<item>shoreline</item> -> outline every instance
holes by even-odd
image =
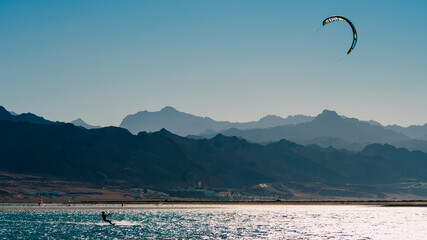
[[[325,206],[330,205],[345,205],[349,206],[356,205],[369,205],[376,206],[399,207],[427,207],[427,200],[411,200],[395,201],[373,200],[368,200],[364,201],[92,201],[70,202],[46,202],[42,205],[96,205],[101,204],[110,205],[321,205]],[[34,202],[0,202],[0,204],[31,204],[38,205]]]

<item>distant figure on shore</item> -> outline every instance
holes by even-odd
[[[103,212],[102,210],[102,217],[104,221],[109,223],[114,226],[115,224],[111,222],[111,221],[106,218],[106,217],[110,215],[111,214],[105,214],[104,210]]]
[[[43,202],[42,197],[40,194],[38,201],[38,206],[40,206]]]

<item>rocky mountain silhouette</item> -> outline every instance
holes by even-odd
[[[301,115],[290,116],[285,119],[273,115],[269,115],[255,122],[240,123],[220,122],[208,118],[204,118],[181,112],[171,107],[166,107],[158,112],[141,112],[126,118],[128,123],[140,119],[144,124],[136,124],[133,133],[139,132],[139,127],[143,125],[145,130],[149,132],[154,132],[167,127],[184,136],[191,132],[200,132],[196,135],[186,135],[193,139],[211,138],[221,133],[227,136],[236,136],[244,138],[252,142],[265,143],[287,139],[306,146],[315,144],[323,148],[332,147],[338,149],[343,149],[355,152],[362,150],[369,143],[387,143],[399,147],[427,152],[427,135],[423,135],[427,125],[421,126],[410,126],[406,128],[395,125],[383,126],[374,120],[363,121],[338,115],[335,111],[326,110],[313,121],[314,118]],[[0,120],[4,120],[46,124],[57,124],[60,122],[53,122],[31,113],[19,114],[13,114],[0,106]],[[100,127],[89,125],[79,118],[71,122],[75,125],[90,129]],[[231,126],[239,127],[227,128]]]
[[[277,116],[271,115],[262,118],[258,121],[242,123],[236,123],[225,121],[216,121],[210,118],[195,116],[187,113],[181,112],[172,107],[166,107],[161,110],[156,112],[142,111],[125,117],[121,122],[120,127],[128,129],[131,133],[136,134],[142,131],[152,132],[158,131],[163,128],[181,136],[194,135],[209,132],[216,132],[232,128],[244,129],[259,128],[263,128],[283,125],[294,124],[310,121],[314,118],[302,115],[290,116],[285,119]]]
[[[296,192],[326,196],[346,196],[376,198],[382,198],[393,193],[404,193],[427,196],[427,191],[402,185],[411,182],[411,186],[426,181],[427,155],[420,151],[409,151],[405,149],[397,149],[391,145],[375,144],[366,146],[362,151],[355,153],[333,149],[322,149],[307,147],[285,140],[263,145],[252,143],[236,137],[228,137],[220,134],[210,139],[192,139],[176,135],[164,129],[158,132],[133,134],[123,128],[109,127],[89,130],[69,124],[35,124],[23,122],[0,121],[0,170],[5,172],[42,174],[94,183],[111,184],[136,184],[161,189],[170,189],[176,187],[192,187],[195,180],[203,182],[205,186],[214,189],[250,189],[260,184],[267,184],[272,193],[291,198]],[[336,116],[320,116],[321,120]]]
[[[45,119],[44,118],[31,113],[15,114],[13,114],[5,109],[4,107],[0,106],[0,120],[4,120],[16,122],[26,122],[30,123],[47,124],[53,124],[56,123]]]
[[[393,131],[401,133],[409,137],[414,139],[427,140],[426,135],[427,137],[427,124],[423,124],[425,125],[412,125],[408,127],[404,127],[397,125],[389,125],[385,127],[386,129],[393,130]]]
[[[230,129],[221,133],[227,136],[237,136],[252,142],[271,142],[278,141],[282,139],[286,139],[302,144],[321,138],[329,138],[339,139],[350,144],[366,145],[372,143],[389,143],[409,140],[408,137],[400,133],[385,129],[383,127],[374,125],[360,121],[354,118],[345,118],[340,116],[334,111],[325,110],[310,122],[302,123],[295,125],[281,126],[263,129],[252,129],[246,130]]]

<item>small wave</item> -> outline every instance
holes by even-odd
[[[114,224],[118,226],[133,226],[142,225],[142,223],[133,221],[121,220],[123,221],[113,221]]]
[[[108,223],[98,222],[63,222],[67,224],[83,225],[96,225],[100,226],[105,225],[109,225]]]

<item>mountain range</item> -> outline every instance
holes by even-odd
[[[40,174],[94,184],[126,185],[143,186],[168,191],[175,187],[188,188],[194,187],[196,182],[200,182],[206,188],[220,191],[224,189],[250,194],[268,194],[290,199],[328,199],[338,197],[388,199],[401,195],[423,198],[427,196],[427,174],[427,154],[421,151],[411,151],[406,148],[424,148],[425,140],[413,139],[401,132],[397,132],[380,125],[342,116],[333,111],[326,110],[312,119],[304,118],[303,122],[271,127],[250,129],[228,129],[208,138],[195,139],[178,135],[163,128],[154,132],[141,132],[134,134],[123,128],[111,127],[88,129],[71,124],[50,121],[31,113],[13,115],[0,106],[0,171],[24,174]],[[167,108],[159,112],[160,116],[165,112],[176,113],[175,109]],[[408,144],[405,148],[394,147],[400,145]],[[184,115],[191,120],[191,114]],[[0,194],[8,194],[0,189]]]
[[[166,107],[157,112],[142,111],[124,118],[120,126],[127,129],[132,133],[136,134],[141,131],[154,132],[164,128],[180,136],[187,136],[195,139],[215,137],[218,133],[228,136],[237,136],[256,143],[267,143],[287,139],[306,146],[314,144],[324,148],[331,147],[348,150],[354,152],[362,150],[368,143],[386,143],[412,150],[421,150],[427,152],[427,125],[403,127],[396,125],[384,126],[374,120],[364,121],[339,115],[335,111],[326,110],[315,117],[299,115],[283,118],[271,115],[264,117],[258,121],[242,123],[235,123],[224,121],[216,121],[210,118],[196,116],[179,111],[171,107]]]
[[[306,141],[322,138],[329,138],[340,139],[350,143],[355,143],[363,145],[371,143],[382,143],[395,142],[409,140],[409,137],[405,136],[404,134],[395,132],[376,125],[372,125],[353,118],[345,118],[340,116],[334,111],[325,110],[311,121],[295,125],[291,125],[279,126],[270,128],[242,130],[238,129],[231,129],[221,132],[223,134],[229,136],[236,136],[241,137],[253,142],[271,142],[278,141],[282,139],[286,139],[297,142]]]
[[[401,131],[394,131],[389,128],[378,125],[373,125],[367,122],[361,121],[354,118],[349,118],[340,116],[334,111],[325,110],[310,122],[293,125],[279,126],[270,128],[241,130],[239,129],[231,129],[220,132],[227,136],[235,136],[240,137],[252,142],[262,143],[278,141],[281,139],[286,139],[304,145],[316,144],[322,147],[333,147],[339,149],[344,149],[352,151],[361,151],[366,145],[374,143],[390,144],[397,147],[403,147],[412,150],[419,150],[427,152],[427,141],[418,139],[413,139],[406,135]]]
[[[26,122],[30,123],[47,124],[53,124],[56,123],[45,119],[44,118],[31,113],[15,114],[17,113],[7,111],[4,107],[0,106],[0,121],[3,120],[11,121],[16,122]]]
[[[23,122],[0,121],[0,152],[2,159],[0,163],[0,170],[5,172],[41,174],[94,183],[148,186],[166,191],[178,187],[193,187],[195,179],[210,189],[231,189],[249,192],[264,184],[264,194],[273,194],[290,199],[302,194],[336,197],[386,198],[390,194],[404,193],[422,197],[427,196],[427,189],[412,187],[422,185],[427,179],[425,172],[427,168],[427,154],[419,151],[412,152],[405,149],[397,149],[390,145],[373,144],[365,147],[363,151],[356,153],[307,147],[284,140],[266,145],[255,144],[235,137],[228,137],[220,134],[210,139],[192,139],[179,136],[162,129],[158,132],[150,133],[141,132],[136,136],[121,128],[109,127],[89,130],[69,124],[35,124]]]
[[[195,116],[187,113],[181,112],[172,107],[166,107],[156,112],[143,111],[126,116],[121,122],[120,127],[127,129],[133,134],[137,134],[142,131],[151,132],[158,131],[163,128],[167,129],[172,132],[180,136],[195,135],[203,133],[216,132],[232,128],[244,129],[261,128],[265,128],[283,125],[296,124],[311,121],[314,117],[299,115],[283,118],[273,115],[269,115],[260,119],[259,121],[255,121],[242,123],[236,123],[225,121],[216,121],[210,118]]]
[[[127,129],[133,134],[137,134],[141,131],[154,132],[164,128],[178,135],[197,139],[214,137],[219,133],[228,136],[237,136],[256,143],[265,143],[278,141],[282,139],[286,139],[306,146],[314,144],[324,148],[332,147],[338,149],[343,149],[355,152],[360,151],[369,143],[385,143],[411,150],[419,150],[427,152],[427,142],[424,138],[427,134],[427,125],[403,127],[396,125],[383,126],[375,121],[361,121],[357,119],[339,115],[335,111],[326,110],[314,117],[299,115],[283,118],[273,115],[269,115],[257,121],[242,123],[236,123],[224,121],[216,121],[210,118],[196,116],[179,111],[171,107],[166,107],[157,112],[142,111],[124,118],[120,126]],[[31,113],[13,115],[1,106],[0,111],[0,120],[25,121],[23,122],[50,124],[55,122],[50,121]],[[101,127],[90,125],[79,118],[70,123],[88,129]]]

